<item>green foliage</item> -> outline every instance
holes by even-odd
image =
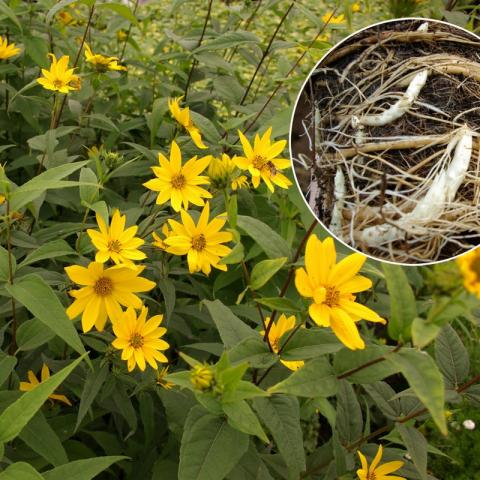
[[[478,299],[465,293],[456,264],[412,269],[366,261],[361,273],[374,281],[374,288],[354,296],[387,320],[387,326],[357,321],[366,349],[346,349],[330,328],[315,324],[308,314],[312,298],[305,298],[295,289],[295,270],[303,265],[308,231],[325,238],[295,188],[269,190],[263,181],[254,189],[250,171],[237,168],[217,178],[207,170],[210,220],[225,222],[222,232],[232,236],[230,254],[223,256],[208,275],[189,267],[189,256],[172,254],[159,246],[172,222],[183,218],[142,184],[151,179],[160,153],[168,157],[173,139],[179,145],[184,163],[193,157],[243,156],[238,130],[252,141],[272,126],[272,140],[286,139],[297,94],[308,72],[329,47],[352,31],[392,15],[386,2],[357,2],[344,1],[335,13],[346,18],[326,27],[323,17],[334,6],[311,0],[252,2],[173,0],[169,2],[23,1],[0,0],[0,34],[21,48],[18,54],[0,63],[0,480],[174,479],[243,480],[353,479],[359,466],[356,450],[361,449],[371,461],[378,442],[385,445],[385,459],[406,461],[399,475],[412,479],[453,478],[437,446],[456,459],[455,474],[476,464],[465,459],[478,454],[478,428],[469,435],[460,426],[467,413],[480,425],[472,406],[480,401],[475,374],[479,367]],[[109,320],[103,330],[82,331],[82,321],[67,315],[76,281],[65,274],[67,265],[87,266],[98,253],[86,230],[98,229],[96,213],[107,223],[116,209],[126,216],[126,227],[137,227],[135,235],[145,241],[139,248],[146,256],[142,276],[156,285],[139,296],[151,315],[163,315],[168,364],[129,371]],[[65,95],[44,89],[36,80],[51,63],[46,54],[68,55],[82,86]],[[167,100],[180,96],[208,148],[197,149],[188,130],[171,116]],[[128,70],[110,70],[86,61],[84,37],[94,52],[114,58]],[[443,16],[442,6],[403,3],[394,7],[420,15]],[[240,173],[246,177],[249,188],[231,188]],[[454,410],[455,423],[448,421],[450,436],[446,438],[446,408]],[[188,212],[197,223],[200,206],[189,204]],[[43,363],[54,372],[49,379],[40,377]],[[467,11],[447,13],[462,22]],[[280,323],[293,317],[291,327],[282,331]],[[282,170],[293,184],[292,170]],[[339,247],[339,259],[350,253]],[[278,157],[288,157],[287,147]]]

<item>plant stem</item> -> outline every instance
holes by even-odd
[[[306,232],[299,245],[292,260],[292,264],[295,264],[298,260],[301,254],[308,239],[312,233],[317,224],[317,220],[315,219],[310,226]],[[293,278],[295,268],[293,265],[289,270],[287,278],[284,283],[279,294],[279,297],[284,297]],[[273,310],[270,318],[270,322],[265,331],[264,340],[267,338],[272,325],[275,318],[277,314],[277,310]]]
[[[261,308],[260,304],[256,303],[256,307],[259,313],[262,323],[263,327],[265,331],[269,330],[271,323],[271,319],[268,325],[266,323],[262,308]],[[242,260],[241,264],[243,271],[245,280],[247,287],[250,283],[250,275],[247,268],[246,263]],[[272,346],[268,337],[264,338],[269,348],[270,352],[274,352]],[[257,298],[256,297],[256,292],[251,289],[251,294],[253,299]]]
[[[255,8],[245,22],[245,25],[243,29],[245,31],[247,31],[253,19],[256,15],[262,3],[262,0],[257,0],[257,4]],[[238,46],[236,46],[233,50],[230,56],[227,60],[227,62],[231,62],[234,56],[238,50]]]
[[[7,237],[8,266],[8,280],[10,285],[13,285],[13,256],[11,238],[11,227],[10,202],[8,198],[6,200],[6,215]],[[16,309],[16,305],[15,300],[12,295],[11,299],[12,315],[12,336],[10,345],[9,350],[9,355],[14,355],[17,347],[16,340],[17,326]]]
[[[77,67],[80,57],[82,51],[84,46],[89,29],[91,25],[95,7],[95,2],[90,9],[89,15],[80,46],[77,52],[73,66],[74,70]],[[58,112],[56,116],[55,121],[53,125],[53,129],[57,128],[64,109],[66,103],[67,95],[65,94],[64,96]]]
[[[79,252],[80,243],[83,232],[88,216],[89,212],[90,212],[90,208],[87,207],[85,211],[84,217],[83,217],[79,232],[79,235],[77,239],[75,247],[77,252]]]
[[[121,53],[119,57],[119,61],[121,62],[124,56],[126,50],[126,46],[128,42],[132,27],[132,23],[130,21],[129,27],[126,33],[126,37],[123,46]],[[139,1],[140,0],[136,0],[132,11],[133,15],[135,15],[138,7]]]
[[[208,8],[200,38],[196,47],[197,49],[201,45],[205,34],[208,23],[210,19],[213,0],[209,0]],[[194,70],[197,63],[197,60],[194,58],[190,69],[185,88],[183,99],[185,101],[187,100],[188,92],[189,87],[191,82]]]
[[[349,444],[345,447],[349,452],[359,447],[361,444],[388,432],[394,428],[394,424],[392,425],[384,425],[373,432],[360,438]],[[428,412],[427,408],[421,408],[405,416],[398,418],[395,423],[403,424],[415,418]],[[456,388],[456,393],[461,393],[480,381],[480,373],[467,382]],[[330,463],[329,461],[313,467],[302,474],[300,478],[305,478],[320,471]]]
[[[316,41],[324,31],[326,26],[329,23],[325,23],[321,28],[302,54],[300,56],[287,73],[284,78],[282,82],[278,83],[264,104],[260,109],[252,120],[247,126],[243,132],[244,133],[248,132],[255,124],[275,96],[278,92],[283,86],[286,80],[296,69],[307,53],[313,46]],[[239,139],[237,139],[234,144],[238,143]],[[335,13],[335,10],[332,14],[332,17]]]
[[[386,360],[387,355],[398,352],[403,346],[399,343],[392,351],[387,354],[371,360],[363,364],[340,375],[336,377],[339,380],[346,378],[364,369],[381,362]]]
[[[260,69],[267,56],[270,52],[270,49],[280,29],[296,2],[296,0],[293,0],[285,12],[272,35],[268,43],[252,76],[249,83],[239,104],[241,107],[247,98],[251,88]],[[238,110],[236,114],[238,116]]]

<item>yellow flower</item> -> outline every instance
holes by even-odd
[[[156,384],[160,386],[167,390],[173,389],[174,385],[174,384],[165,379],[169,372],[169,367],[167,366],[168,367],[163,367],[161,370],[157,371],[156,378]]]
[[[118,71],[122,70],[125,71],[128,69],[124,66],[118,64],[118,57],[108,57],[101,54],[94,54],[91,49],[89,45],[85,42],[85,57],[87,62],[92,64],[98,71],[114,70]]]
[[[208,177],[199,175],[209,164],[211,156],[207,156],[199,159],[195,156],[182,165],[182,160],[180,148],[174,140],[171,146],[170,157],[169,161],[163,154],[159,153],[159,166],[151,167],[157,178],[150,180],[143,184],[146,188],[159,193],[155,202],[160,205],[170,200],[172,208],[178,212],[181,208],[183,203],[183,208],[187,209],[190,202],[198,206],[203,206],[204,202],[203,198],[212,198],[212,195],[206,190],[198,186],[209,183]]]
[[[39,381],[33,371],[29,370],[27,375],[28,375],[29,382],[20,382],[19,389],[24,392],[33,390],[35,388],[41,383],[47,380],[50,376],[50,372],[48,367],[44,362],[41,371],[41,380]],[[65,395],[55,394],[51,394],[48,398],[52,400],[57,400],[66,404],[72,406],[71,402]]]
[[[49,53],[48,55],[52,62],[50,70],[42,69],[43,77],[38,78],[37,81],[40,84],[46,89],[68,94],[70,90],[78,90],[80,87],[80,79],[77,75],[73,74],[74,68],[68,69],[69,56],[62,56],[58,62],[54,54]]]
[[[252,146],[247,138],[239,130],[238,134],[243,147],[245,157],[237,156],[232,159],[238,167],[244,170],[248,170],[252,176],[252,183],[255,188],[259,186],[261,178],[272,193],[274,190],[274,184],[282,188],[287,188],[291,185],[291,181],[279,171],[290,167],[290,160],[282,158],[277,158],[282,152],[287,144],[286,140],[277,141],[272,144],[270,137],[273,129],[270,126],[261,138],[257,133]]]
[[[168,103],[169,109],[174,119],[181,125],[186,129],[195,145],[200,149],[204,149],[209,148],[203,143],[200,131],[194,124],[190,116],[189,107],[181,108],[180,103],[183,97],[184,96],[173,98],[168,99]]]
[[[76,22],[74,18],[70,13],[63,11],[62,11],[58,13],[58,19],[61,24],[65,26],[72,25],[74,25]]]
[[[459,257],[456,261],[462,274],[465,288],[470,292],[480,298],[480,248],[468,252]]]
[[[131,226],[125,230],[126,215],[121,215],[119,211],[115,209],[110,226],[107,226],[100,214],[96,213],[96,218],[100,231],[91,229],[87,229],[87,233],[98,251],[95,257],[96,262],[104,263],[110,259],[116,264],[122,264],[134,266],[133,260],[143,260],[147,256],[137,248],[145,243],[141,238],[135,237],[139,226]]]
[[[286,317],[286,314],[281,314],[277,322],[272,324],[270,328],[268,338],[274,352],[278,353],[280,347],[279,343],[282,336],[287,332],[291,330],[295,327],[296,320],[295,316]],[[291,370],[296,371],[304,365],[304,361],[289,361],[281,360],[281,363]],[[269,325],[270,323],[270,317],[266,317],[266,324]],[[262,337],[265,333],[265,331],[260,331]]]
[[[232,180],[231,185],[232,190],[235,191],[238,189],[244,188],[248,188],[249,186],[248,180],[246,176],[244,175],[240,175]]]
[[[207,275],[211,272],[211,267],[226,271],[228,266],[219,263],[220,259],[230,253],[231,249],[221,244],[231,241],[233,237],[230,232],[220,231],[224,226],[226,219],[218,217],[209,222],[209,203],[207,202],[201,213],[196,225],[191,216],[184,210],[181,211],[182,224],[170,218],[169,221],[172,232],[164,241],[167,246],[167,252],[177,255],[187,255],[188,264],[190,273],[201,271]]]
[[[361,4],[358,2],[356,2],[352,4],[351,7],[353,13],[356,13],[361,11]]]
[[[6,199],[5,195],[1,194],[0,195],[0,205],[4,203]]]
[[[7,38],[2,36],[0,36],[0,60],[5,60],[12,57],[16,55],[21,52],[20,48],[16,47],[14,43],[8,44]]]
[[[196,389],[200,390],[204,390],[211,389],[213,385],[214,381],[214,373],[208,365],[197,365],[192,369],[190,378],[193,385]]]
[[[382,457],[383,449],[382,445],[379,445],[377,453],[369,468],[368,463],[364,455],[359,451],[357,451],[361,461],[362,468],[357,471],[358,478],[361,480],[407,480],[403,477],[388,475],[399,469],[404,465],[404,461],[391,461],[379,466],[378,465]]]
[[[91,330],[94,325],[98,331],[103,331],[108,317],[112,321],[121,316],[122,312],[120,305],[127,307],[141,308],[142,302],[135,293],[151,291],[156,283],[139,276],[145,267],[141,265],[135,269],[119,265],[105,269],[103,264],[96,262],[91,262],[87,268],[77,265],[66,267],[65,270],[70,280],[84,287],[68,292],[76,300],[67,308],[66,312],[70,319],[74,319],[83,312],[82,319],[82,327],[84,332]]]
[[[118,41],[123,42],[127,39],[127,34],[124,30],[121,30],[117,31],[117,37]]]
[[[162,232],[164,236],[163,240],[159,235],[154,232],[153,231],[152,235],[155,241],[151,243],[158,248],[165,250],[168,248],[164,241],[167,238],[172,234],[172,232],[168,227],[168,223],[164,223],[162,226]]]
[[[98,147],[95,145],[94,145],[90,148],[87,147],[87,152],[88,158],[92,159],[93,158],[97,158],[104,152],[104,148],[103,144]]]
[[[128,372],[132,371],[137,364],[141,371],[145,371],[147,361],[151,368],[158,369],[157,362],[163,363],[167,363],[168,359],[161,351],[169,348],[169,344],[160,338],[166,333],[166,328],[160,327],[164,315],[156,315],[147,320],[148,309],[143,305],[138,318],[134,308],[130,307],[112,322],[114,335],[117,337],[112,343],[113,347],[122,350],[121,359],[127,362]]]
[[[300,294],[305,297],[313,298],[313,302],[309,308],[309,314],[316,324],[323,327],[331,327],[334,333],[345,346],[353,350],[365,348],[365,344],[359,333],[355,323],[362,319],[374,322],[386,323],[384,319],[367,307],[356,302],[353,294],[369,289],[372,284],[371,280],[358,274],[366,259],[364,255],[357,253],[351,254],[336,264],[335,244],[331,237],[323,241],[319,240],[316,235],[311,235],[306,245],[305,260],[306,269],[300,268],[296,270],[295,285]]]
[[[235,163],[228,155],[224,153],[221,158],[213,157],[209,164],[207,172],[212,186],[218,189],[223,189],[230,183],[231,188],[235,191],[238,189],[248,187],[248,181],[246,175],[240,175]]]
[[[323,22],[325,23],[332,24],[339,24],[344,23],[345,19],[345,18],[344,14],[339,14],[341,15],[335,16],[332,14],[334,13],[330,11],[321,17]]]

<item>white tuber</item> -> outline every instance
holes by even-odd
[[[343,215],[343,211],[346,193],[345,178],[341,167],[338,165],[334,181],[334,194],[335,202],[334,207],[332,212],[332,216],[329,228],[332,233],[341,238],[342,237]]]
[[[447,152],[455,148],[453,158],[448,167],[437,174],[425,196],[420,200],[412,211],[404,216],[394,224],[383,224],[367,228],[360,233],[360,241],[371,247],[375,247],[398,240],[403,239],[408,231],[419,234],[426,234],[424,225],[437,219],[443,214],[446,204],[453,202],[457,192],[465,178],[471,158],[473,146],[473,132],[466,126],[459,130],[447,147]]]
[[[372,126],[384,126],[396,120],[405,114],[413,104],[425,84],[428,77],[428,70],[424,69],[413,77],[406,91],[398,101],[380,114],[372,115],[368,115],[356,119],[355,122],[363,125]]]

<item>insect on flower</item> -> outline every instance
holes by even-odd
[[[286,140],[277,141],[272,143],[270,138],[272,131],[271,126],[261,137],[257,134],[252,145],[242,132],[238,131],[239,136],[244,152],[244,156],[236,156],[233,159],[238,168],[249,171],[252,177],[252,184],[256,189],[260,184],[262,179],[272,193],[274,190],[274,185],[285,189],[291,186],[291,182],[281,171],[290,167],[290,160],[278,157],[284,149],[287,143]]]

